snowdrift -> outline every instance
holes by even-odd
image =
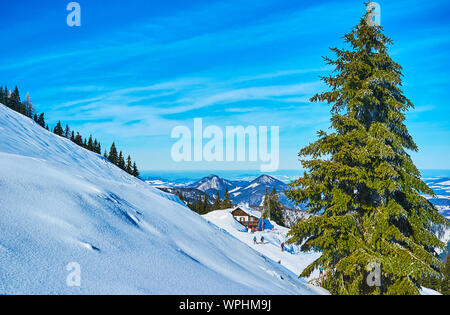
[[[0,294],[315,294],[320,292],[298,279],[297,275],[253,250],[248,246],[189,210],[174,196],[163,193],[121,171],[105,159],[43,129],[32,121],[0,104]],[[76,287],[67,286],[66,280],[70,273],[66,268],[73,261],[81,266],[81,285]]]

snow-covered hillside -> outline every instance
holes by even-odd
[[[189,210],[176,197],[164,193],[128,175],[103,158],[41,128],[32,121],[0,104],[0,294],[85,294],[90,293],[165,294],[313,294],[321,292],[299,280],[296,274],[256,252],[243,243]],[[68,287],[66,281],[69,272],[65,268],[71,261],[81,265],[81,287]]]
[[[307,253],[301,252],[300,247],[295,245],[285,245],[286,249],[283,253],[281,250],[281,244],[287,242],[289,229],[278,225],[273,221],[270,222],[274,226],[274,230],[259,231],[252,233],[248,233],[247,229],[234,219],[231,213],[232,209],[217,210],[204,215],[207,220],[215,224],[246,244],[272,260],[280,263],[280,264],[298,275],[311,263],[320,257],[320,253],[312,252]],[[260,244],[261,235],[264,237],[264,244]],[[254,244],[253,237],[257,238],[258,243]],[[314,273],[311,278],[317,277],[319,273]]]

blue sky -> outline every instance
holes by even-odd
[[[68,1],[57,0],[23,1],[1,0],[0,35],[4,44],[0,52],[0,85],[18,85],[23,95],[28,91],[39,111],[45,111],[51,124],[59,120],[86,135],[93,134],[108,146],[114,139],[119,147],[134,157],[142,169],[251,169],[259,167],[259,163],[176,163],[171,160],[170,149],[175,140],[170,138],[172,127],[180,125],[192,127],[194,118],[201,117],[205,125],[280,126],[280,169],[300,168],[297,156],[299,149],[315,139],[317,130],[328,128],[330,115],[328,105],[308,102],[309,97],[325,88],[318,77],[330,73],[320,56],[330,55],[329,46],[343,47],[342,36],[358,23],[364,11],[363,1],[282,1],[278,0],[216,1],[109,1],[91,0],[79,1],[82,12],[82,27],[69,28],[66,23]],[[404,91],[417,107],[407,115],[407,125],[421,151],[411,155],[420,169],[450,169],[450,136],[448,96],[450,76],[450,61],[448,57],[450,42],[450,3],[446,1],[396,1],[380,1],[383,27],[395,44],[390,50],[392,57],[404,67]]]

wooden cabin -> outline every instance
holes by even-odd
[[[245,205],[238,205],[238,206],[234,208],[231,212],[233,216],[240,224],[244,226],[248,229],[255,230],[257,230],[259,221],[261,217],[261,213],[258,211],[254,210],[249,207]]]

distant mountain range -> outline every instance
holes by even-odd
[[[169,181],[162,178],[154,177],[143,179],[148,183],[165,191],[177,195],[182,194],[185,201],[191,203],[207,195],[211,205],[214,201],[218,191],[222,200],[227,188],[233,204],[247,203],[254,208],[259,210],[262,203],[266,188],[270,191],[275,187],[279,194],[279,200],[285,207],[284,213],[287,226],[289,227],[296,223],[299,218],[308,217],[307,213],[297,210],[305,210],[306,206],[294,206],[282,191],[287,188],[287,184],[269,175],[262,175],[250,181],[246,180],[230,180],[222,178],[216,175],[210,175],[197,181],[187,178],[174,179]],[[429,177],[423,179],[434,192],[435,196],[425,196],[430,202],[434,204],[441,214],[448,219],[450,219],[450,177]],[[448,230],[438,226],[436,232],[439,237],[442,241],[447,243],[447,251],[441,252],[441,258],[445,256],[450,249],[449,234]]]
[[[228,189],[231,201],[235,204],[246,203],[250,205],[259,206],[262,204],[266,188],[270,191],[275,187],[279,195],[280,202],[286,207],[291,208],[302,209],[302,207],[295,206],[282,192],[288,187],[285,183],[269,175],[262,175],[251,181],[228,180],[212,174],[197,181],[183,185],[178,182],[172,182],[166,181],[160,178],[151,178],[145,179],[149,184],[173,193],[178,194],[182,192],[184,197],[187,197],[191,201],[202,195],[201,192],[206,193],[209,197],[210,201],[213,202],[218,191],[222,200],[224,199],[225,191]]]
[[[437,207],[440,213],[448,219],[450,219],[450,178],[427,178],[423,180],[428,184],[428,185],[434,192],[436,196],[426,196],[429,201]]]
[[[210,175],[197,181],[187,178],[178,178],[174,180],[168,180],[158,177],[149,177],[144,179],[146,182],[155,187],[162,188],[171,188],[166,190],[176,194],[182,193],[190,201],[198,199],[205,193],[207,194],[211,203],[213,202],[218,190],[222,199],[227,188],[230,194],[230,198],[234,204],[245,203],[255,206],[260,206],[262,202],[266,187],[270,191],[275,187],[279,194],[280,202],[286,207],[304,210],[305,206],[296,206],[281,192],[287,188],[287,184],[269,175],[262,175],[251,181],[247,180],[230,180],[222,178],[216,175]],[[429,201],[433,203],[446,218],[450,220],[450,178],[446,177],[429,177],[423,179],[434,191],[436,196],[426,196]]]
[[[225,179],[221,178],[216,175],[210,175],[202,179],[187,186],[189,188],[195,188],[204,192],[211,196],[216,196],[218,191],[223,199],[223,197],[227,188],[228,188],[228,191],[235,189],[236,185],[229,181]]]
[[[234,203],[242,203],[240,202],[248,203],[251,205],[261,205],[262,203],[266,188],[271,192],[274,186],[279,194],[279,199],[281,203],[288,207],[294,207],[293,203],[289,201],[282,191],[287,189],[287,185],[281,181],[273,177],[266,175],[261,175],[247,185],[243,187],[237,187],[230,192],[230,197]]]

